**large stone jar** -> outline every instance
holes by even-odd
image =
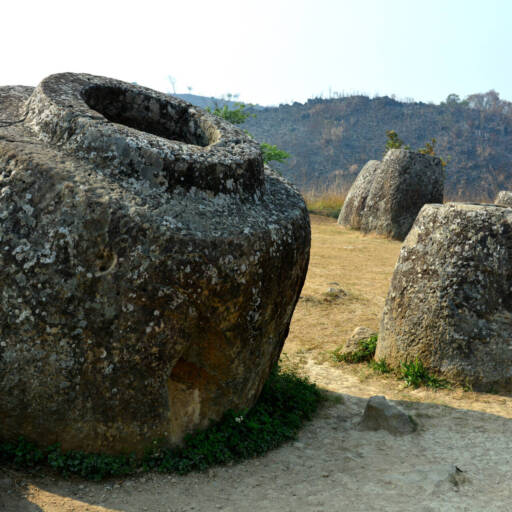
[[[251,407],[279,356],[307,272],[310,242],[309,218],[301,196],[284,180],[263,166],[259,145],[234,126],[176,98],[145,88],[98,76],[66,73],[48,77],[36,87],[0,87],[0,438],[9,439],[22,435],[44,444],[60,442],[64,448],[113,453],[141,451],[156,438],[176,445],[187,433],[221,417],[226,410]]]
[[[421,360],[429,370],[455,381],[483,390],[512,387],[512,209],[490,205],[449,203],[444,205],[424,205],[403,245],[393,275],[382,318],[375,358],[384,359],[393,366],[397,366],[403,361]]]
[[[441,160],[437,157],[403,149],[390,149],[381,162],[371,160],[364,166],[351,188],[338,218],[338,223],[367,233],[374,232],[395,239],[404,240],[412,226],[422,206],[428,203],[443,203],[444,173]]]

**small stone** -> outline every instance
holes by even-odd
[[[394,435],[400,435],[409,434],[417,430],[417,425],[414,419],[396,406],[392,404],[383,396],[372,396],[368,401],[361,421],[359,425],[360,430],[371,430],[369,431],[385,430]]]

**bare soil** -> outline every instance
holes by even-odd
[[[68,480],[46,474],[31,474],[0,467],[0,511],[101,512],[263,511],[492,511],[512,511],[512,400],[510,396],[476,393],[458,388],[438,390],[410,389],[394,377],[377,375],[365,365],[348,365],[331,361],[330,352],[344,343],[354,328],[361,325],[377,329],[389,282],[400,247],[399,243],[341,228],[332,219],[312,217],[313,240],[310,270],[282,357],[283,364],[292,366],[329,392],[329,399],[316,418],[301,431],[298,439],[260,458],[187,476],[145,474],[96,484],[77,479]],[[362,432],[357,429],[368,396],[383,395],[396,402],[419,422],[418,432],[408,436],[394,437],[386,432]],[[335,295],[327,292],[330,287],[340,287],[345,292]]]

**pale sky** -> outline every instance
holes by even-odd
[[[169,75],[174,78],[176,91],[212,96],[239,94],[241,100],[265,105],[301,101],[323,94],[327,98],[332,91],[372,95],[395,95],[400,98],[439,102],[452,92],[461,96],[496,89],[504,99],[512,100],[512,0],[272,0],[245,1],[217,0],[162,1],[56,0],[6,0],[1,5],[0,54],[0,85],[36,85],[42,78],[56,72],[73,71],[109,76],[172,93]]]

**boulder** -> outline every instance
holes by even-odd
[[[441,164],[441,160],[437,157],[402,149],[392,149],[387,152],[382,162],[370,161],[364,166],[349,192],[345,203],[340,213],[338,223],[358,229],[366,233],[373,232],[400,240],[405,238],[422,206],[427,203],[443,203],[444,172]]]
[[[497,205],[509,207],[512,207],[512,192],[508,191],[500,191],[497,195],[495,199],[494,204]]]
[[[390,402],[383,396],[373,396],[368,399],[362,419],[359,425],[360,430],[371,430],[369,431],[385,430],[394,435],[403,435],[413,433],[417,428],[417,424],[412,418],[399,408]]]
[[[21,435],[45,445],[60,442],[63,448],[109,453],[134,452],[140,454],[156,438],[171,446],[180,443],[186,433],[207,426],[229,409],[246,409],[255,402],[288,334],[290,320],[304,281],[309,258],[310,231],[308,214],[300,194],[279,176],[263,165],[259,145],[236,127],[177,98],[139,86],[92,75],[64,73],[47,77],[36,87],[0,87],[0,416],[0,439],[14,439]]]
[[[381,163],[376,160],[371,160],[364,165],[350,189],[346,197],[338,219],[339,224],[355,229],[361,229],[361,223],[367,200],[373,181]]]
[[[491,205],[450,203],[443,205],[424,205],[403,245],[394,271],[381,322],[375,358],[383,358],[392,366],[398,366],[401,361],[420,359],[428,370],[460,383],[470,385],[475,389],[487,389],[510,386],[512,382],[512,295],[511,287],[512,269],[512,209]]]

